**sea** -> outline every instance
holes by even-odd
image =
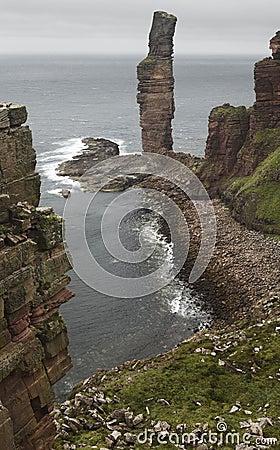
[[[139,113],[136,97],[137,90],[136,65],[145,55],[125,56],[93,56],[0,56],[0,101],[26,104],[29,113],[28,124],[32,128],[34,145],[37,153],[37,170],[41,176],[41,206],[51,206],[58,214],[63,215],[66,200],[58,193],[62,189],[79,189],[78,185],[69,179],[58,176],[56,170],[60,163],[80,153],[83,148],[82,137],[100,137],[112,140],[119,144],[121,154],[141,152],[141,137],[139,123]],[[147,358],[166,351],[193,334],[197,330],[209,326],[211,319],[211,311],[207,306],[207,300],[177,277],[169,284],[156,292],[133,299],[116,297],[99,292],[86,284],[74,271],[70,271],[71,280],[70,287],[76,296],[60,309],[67,324],[70,343],[69,348],[74,368],[55,386],[57,399],[61,401],[76,383],[94,373],[100,368],[110,368],[132,359]],[[261,58],[254,56],[180,56],[174,59],[176,112],[173,127],[174,149],[203,157],[207,132],[208,115],[212,108],[223,103],[250,106],[254,103],[253,78],[253,63]],[[135,248],[138,232],[148,244],[157,247],[152,262],[152,268],[164,261],[169,261],[172,268],[173,244],[161,236],[156,218],[140,215],[130,216],[124,222],[123,243],[131,249]],[[98,193],[94,208],[88,212],[88,238],[100,261],[110,267],[115,262],[100,240],[100,224],[105,210],[118,194],[114,193]],[[124,275],[137,277],[137,271],[134,266]]]

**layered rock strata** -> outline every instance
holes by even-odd
[[[280,60],[280,31],[278,31],[274,37],[270,40],[270,47],[269,47],[272,51],[272,55],[274,60]]]
[[[256,64],[254,73],[256,100],[252,108],[234,107],[228,104],[213,109],[209,118],[209,133],[206,148],[206,160],[199,169],[199,174],[212,195],[219,194],[230,204],[233,210],[234,217],[249,226],[258,230],[270,233],[279,233],[280,227],[280,217],[277,212],[280,198],[279,184],[280,170],[279,160],[280,140],[280,31],[271,40],[272,57],[264,59]]]
[[[149,37],[149,51],[148,56],[137,66],[137,74],[139,82],[137,100],[140,106],[140,123],[142,130],[142,145],[143,151],[151,152],[164,153],[172,150],[173,143],[172,134],[172,127],[171,123],[174,116],[175,107],[174,102],[173,51],[173,39],[177,18],[172,15],[165,12],[158,11],[154,13],[152,26]]]
[[[17,105],[9,103],[0,103],[0,146],[1,150],[0,155],[0,194],[9,194],[11,202],[26,201],[33,205],[38,205],[40,196],[40,179],[39,175],[35,173],[36,154],[32,146],[32,134],[28,126],[20,126],[27,121],[27,113],[25,105]]]
[[[259,145],[259,134],[268,129],[280,129],[280,58],[279,54],[280,42],[280,32],[277,32],[275,37],[271,39],[270,44],[273,57],[263,59],[262,61],[256,63],[254,73],[256,100],[253,106],[246,111],[244,107],[234,107],[228,104],[213,109],[209,117],[209,133],[205,152],[207,160],[212,165],[211,172],[215,179],[226,177],[231,175],[240,176],[247,176],[252,175],[258,165],[280,144],[278,139],[274,148],[263,145]],[[212,177],[209,173],[207,177]]]
[[[5,441],[5,449],[19,449],[30,450],[51,449],[55,433],[54,423],[50,415],[54,402],[52,387],[72,365],[67,349],[68,343],[66,326],[58,311],[59,306],[70,299],[73,294],[68,289],[69,278],[65,273],[71,268],[64,248],[62,236],[62,220],[49,208],[38,208],[40,179],[34,172],[36,160],[35,152],[32,147],[32,135],[28,127],[20,126],[28,117],[24,106],[5,104],[0,109],[1,122],[0,139],[0,186],[1,190],[0,199],[0,397],[2,404],[0,411],[1,444]]]
[[[231,175],[236,165],[238,154],[245,142],[249,128],[249,120],[250,116],[248,110],[243,106],[236,108],[229,104],[225,104],[213,109],[209,117],[208,135],[205,153],[206,159],[211,161],[215,170],[216,179],[218,180],[222,177],[226,177]]]

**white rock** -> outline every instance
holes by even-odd
[[[109,438],[112,438],[114,442],[115,442],[120,438],[122,434],[119,431],[115,430],[110,434]]]
[[[154,431],[157,432],[164,431],[168,431],[170,429],[170,425],[165,421],[159,421],[155,424],[154,429]]]
[[[230,409],[229,413],[234,413],[238,411],[239,411],[239,406],[238,408],[235,404],[233,407],[232,405],[231,411]]]
[[[142,422],[143,422],[144,419],[143,414],[139,414],[135,416],[133,420],[133,425],[136,426]]]

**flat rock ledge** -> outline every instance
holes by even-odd
[[[112,157],[119,155],[119,148],[118,144],[109,140],[102,138],[89,138],[91,137],[82,139],[83,144],[85,145],[85,149],[79,154],[74,157],[70,160],[62,163],[58,166],[57,174],[61,176],[67,176],[74,180],[78,180],[93,166],[100,162]]]
[[[75,181],[79,181],[82,189],[86,191],[95,192],[99,191],[106,192],[119,192],[135,186],[142,182],[149,177],[149,166],[144,158],[141,160],[141,154],[137,153],[136,154],[130,153],[126,155],[119,155],[119,144],[103,138],[86,138],[81,141],[87,146],[82,152],[71,159],[60,164],[57,169],[57,174],[61,176],[66,176]],[[181,152],[176,153],[172,151],[165,155],[180,162],[186,166],[194,168],[201,162],[200,158]],[[66,198],[70,195],[70,191],[62,190],[61,195]],[[109,158],[112,158],[109,165],[108,163]]]
[[[131,173],[122,174],[117,157],[122,158],[119,153],[119,148],[118,144],[109,140],[102,138],[86,138],[81,141],[87,146],[81,153],[77,155],[71,160],[61,163],[58,168],[57,174],[61,176],[67,176],[76,181],[80,182],[82,189],[86,191],[95,192],[100,190],[104,192],[117,192],[122,191],[144,180],[145,176],[141,174],[136,174],[132,169]],[[110,158],[115,158],[112,162],[112,170],[109,172],[100,164]],[[62,196],[66,197],[65,193],[61,192]],[[133,155],[134,159],[138,155]],[[99,163],[100,167],[96,167]]]

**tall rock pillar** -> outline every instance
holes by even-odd
[[[270,42],[270,48],[272,51],[272,58],[267,58],[255,64],[255,84],[256,100],[251,118],[251,138],[260,130],[267,128],[280,128],[280,32],[279,30]]]
[[[140,123],[142,130],[142,145],[143,151],[160,153],[164,154],[172,150],[173,143],[171,122],[174,117],[175,108],[174,103],[173,51],[173,39],[177,18],[174,16],[165,12],[158,11],[154,13],[152,26],[149,37],[149,51],[148,56],[137,66],[137,75],[139,82],[137,100],[140,106]]]

